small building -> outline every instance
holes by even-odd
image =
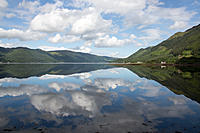
[[[137,61],[137,64],[142,64],[144,62]]]
[[[162,61],[161,60],[161,64],[166,64],[166,62]]]

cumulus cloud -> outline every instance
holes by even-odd
[[[48,13],[42,14],[37,15],[31,22],[30,25],[30,27],[32,30],[45,32],[64,32],[66,29],[71,28],[70,30],[70,34],[74,34],[79,35],[86,34],[92,32],[101,32],[109,30],[110,26],[112,26],[112,21],[108,20],[104,20],[99,13],[95,8],[88,8],[83,10],[79,10],[57,9],[52,11]],[[50,21],[45,21],[48,20]]]
[[[18,4],[18,8],[12,11],[15,15],[16,16],[28,22],[34,18],[32,17],[34,17],[40,13],[47,13],[52,11],[58,8],[61,8],[63,6],[63,2],[62,2],[58,0],[54,2],[56,3],[48,3],[48,2],[43,5],[41,5],[41,4],[38,0],[34,1],[23,0],[23,1]]]
[[[96,42],[94,42],[96,47],[117,47],[132,43],[134,43],[137,41],[133,40],[134,38],[135,40],[136,36],[132,34],[131,33],[130,38],[126,39],[118,39],[117,37],[113,36],[111,37],[108,35],[101,37],[99,37],[99,38],[94,41]]]
[[[35,95],[31,96],[31,102],[35,108],[41,111],[49,112],[55,115],[67,116],[72,115],[76,116],[77,115],[83,115],[89,117],[94,117],[100,110],[103,105],[107,105],[111,103],[111,102],[108,96],[106,95],[102,95],[98,93],[87,93],[80,91],[70,91],[72,92],[68,92],[68,96],[66,96],[62,94],[58,94],[52,93]]]
[[[73,18],[73,16],[71,16],[72,18],[69,18],[71,17],[67,14],[71,11],[67,9],[64,10],[56,10],[49,13],[44,14],[40,14],[34,17],[34,18],[30,23],[30,29],[34,31],[51,32],[63,32],[69,25],[71,21],[72,24]],[[47,20],[49,21],[46,21]]]
[[[48,85],[49,87],[54,89],[58,92],[62,90],[74,90],[80,88],[80,85],[72,83],[66,83],[68,82],[61,83],[53,82]]]
[[[24,31],[16,29],[11,29],[7,30],[0,28],[0,38],[14,39],[18,39],[22,41],[37,40],[38,40],[46,36],[46,34],[37,32],[29,31],[31,30]]]
[[[75,42],[80,41],[80,37],[79,37],[72,35],[61,36],[60,34],[56,34],[55,36],[49,38],[48,41],[52,43],[71,43]]]
[[[22,85],[24,84],[20,85],[19,87],[0,87],[0,97],[9,96],[16,96],[29,95],[29,96],[34,94],[38,94],[43,93],[48,91],[46,89],[41,87],[37,85],[24,85],[26,84]]]
[[[126,81],[122,79],[108,78],[97,78],[96,80],[95,78],[94,85],[97,86],[99,88],[101,88],[106,90],[108,91],[111,87],[111,89],[115,89],[120,86],[127,87],[131,90],[135,90],[134,85],[136,84],[134,83],[133,83]]]
[[[25,0],[21,1],[15,9],[4,10],[8,7],[8,2],[5,0],[1,0],[0,17],[3,16],[7,17],[8,19],[14,17],[19,18],[23,25],[24,30],[16,29],[9,29],[7,30],[0,28],[0,38],[17,39],[22,41],[39,40],[44,39],[51,43],[64,43],[63,44],[79,42],[83,44],[80,46],[76,46],[71,50],[79,52],[92,53],[92,45],[97,48],[121,47],[130,44],[140,47],[143,43],[146,44],[151,43],[162,39],[162,31],[157,29],[143,29],[167,21],[170,30],[178,30],[187,28],[191,20],[197,13],[189,10],[185,7],[171,8],[166,7],[164,3],[159,0],[105,0],[101,1],[97,0],[74,0],[70,2],[65,2],[60,0],[56,0],[51,3],[47,2],[43,4],[39,1],[31,1]],[[123,37],[119,37],[119,34],[125,32],[129,28],[135,28],[142,34],[147,34],[139,37],[134,36],[129,33],[129,37],[125,38]],[[62,50],[66,49],[65,47],[51,46],[41,46],[41,48],[48,50]],[[111,56],[117,56],[118,52],[112,52]],[[6,47],[10,47],[11,45],[7,43]],[[86,45],[88,41],[91,45],[90,46]]]

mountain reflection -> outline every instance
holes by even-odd
[[[90,71],[85,71],[86,65],[81,71],[82,65],[78,70],[78,66],[71,68],[76,68],[77,73],[67,73],[69,66],[65,67],[55,66],[50,70],[48,65],[48,71],[38,73],[34,76],[26,74],[27,78],[23,77],[22,74],[17,74],[21,79],[13,77],[6,76],[0,80],[0,131],[4,131],[7,129],[18,132],[35,132],[39,131],[48,132],[104,132],[119,132],[123,133],[132,132],[174,132],[179,131],[196,132],[200,131],[198,125],[200,122],[200,105],[190,99],[195,99],[199,95],[198,91],[187,93],[189,84],[199,80],[194,78],[199,78],[196,70],[185,74],[186,69],[166,68],[163,69],[139,66],[126,66],[127,68],[118,67],[114,68],[110,66],[101,66],[95,67]],[[179,81],[184,81],[185,89],[181,88]],[[167,85],[167,81],[172,81],[171,84]],[[181,95],[173,90],[179,90]],[[175,71],[176,72],[180,75],[174,76]],[[1,73],[8,73],[8,69],[6,72],[1,71]],[[175,77],[177,83],[173,82]],[[10,70],[9,72],[13,72],[15,70]],[[195,88],[191,91],[199,89]],[[190,98],[194,95],[194,98]]]

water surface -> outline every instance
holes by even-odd
[[[147,132],[200,132],[200,73],[198,68],[155,67],[135,66],[117,67],[99,64],[97,65],[78,64],[54,65],[42,64],[44,65],[24,65],[0,65],[0,131],[5,132],[9,131],[18,132],[69,132],[114,133]]]

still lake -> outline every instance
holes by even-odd
[[[47,64],[39,65],[25,65],[20,64],[16,65],[0,65],[0,132],[36,132],[79,133],[119,133],[164,132],[168,133],[179,132],[197,133],[200,132],[200,71],[199,67],[187,67],[133,66],[115,66],[99,64],[79,64],[53,65]]]

